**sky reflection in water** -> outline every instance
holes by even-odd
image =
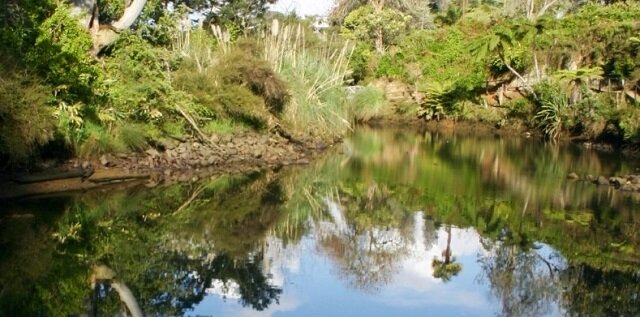
[[[396,259],[392,279],[374,291],[351,288],[317,244],[313,233],[296,245],[284,247],[281,241],[273,237],[268,238],[266,256],[269,264],[264,268],[271,276],[271,283],[284,289],[279,305],[274,305],[263,311],[256,311],[248,307],[243,307],[236,301],[240,296],[233,286],[225,290],[220,287],[212,288],[202,303],[186,316],[376,316],[496,316],[498,304],[486,285],[480,281],[482,272],[477,259],[486,255],[488,251],[483,248],[478,233],[472,228],[463,229],[451,228],[451,247],[457,260],[463,267],[462,272],[447,283],[433,277],[432,259],[440,257],[447,244],[447,232],[443,227],[437,230],[437,240],[426,245],[423,212],[416,212],[413,240],[407,247],[410,251],[406,256]],[[551,254],[555,251],[545,245],[541,253]],[[550,307],[549,315],[557,315],[558,307]]]

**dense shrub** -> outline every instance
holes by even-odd
[[[93,45],[89,34],[83,29],[76,19],[72,18],[70,8],[64,5],[59,5],[53,14],[37,27],[38,36],[35,41],[33,49],[26,54],[25,59],[29,66],[34,68],[49,83],[56,88],[56,100],[72,103],[80,101],[88,104],[93,102],[94,96],[94,87],[99,85],[99,75],[100,71],[95,62],[89,53]]]
[[[256,95],[264,98],[264,103],[273,114],[278,115],[282,113],[289,98],[289,94],[285,82],[269,66],[266,62],[251,54],[246,53],[259,51],[256,43],[244,42],[236,46],[228,53],[222,55],[219,62],[219,67],[215,70],[224,83],[231,85],[238,85],[247,87]]]
[[[0,64],[0,162],[7,159],[11,164],[22,162],[35,152],[38,148],[51,140],[54,136],[55,128],[53,109],[50,105],[51,97],[51,88],[43,84],[32,76],[23,72],[19,73]]]

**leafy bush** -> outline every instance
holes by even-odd
[[[258,52],[259,50],[256,44],[251,42],[240,42],[228,53],[221,56],[218,66],[216,70],[223,82],[230,85],[239,85],[247,87],[255,94],[263,98],[264,103],[273,114],[278,115],[282,113],[289,98],[289,94],[286,85],[273,70],[269,67],[267,63],[261,60],[256,56],[246,52]]]
[[[521,98],[510,101],[507,105],[508,111],[508,116],[512,118],[516,118],[526,120],[531,117],[534,111],[534,106],[531,101],[525,98]]]
[[[65,5],[59,5],[51,16],[38,26],[38,36],[35,42],[34,48],[27,53],[25,58],[28,64],[39,72],[57,91],[56,96],[58,100],[70,103],[81,101],[90,104],[94,96],[94,87],[98,82],[100,72],[94,60],[89,54],[93,44],[89,35],[72,15],[69,7]]]
[[[433,82],[423,89],[425,96],[418,112],[418,116],[427,120],[439,120],[448,114],[447,107],[452,103],[449,99],[450,88],[450,83]]]
[[[640,110],[635,107],[630,107],[620,112],[618,121],[619,120],[618,124],[623,133],[624,140],[635,142],[640,142]]]
[[[345,19],[341,29],[341,34],[347,38],[363,42],[373,46],[376,39],[380,34],[382,40],[382,44],[386,46],[394,44],[407,27],[411,17],[393,9],[386,8],[378,12],[370,5],[366,5],[353,10]]]
[[[404,79],[408,78],[407,71],[404,66],[404,59],[401,53],[392,54],[386,54],[381,57],[378,63],[375,73],[376,77],[380,78],[382,77],[398,79]]]
[[[640,61],[637,46],[629,39],[637,34],[639,27],[635,21],[640,20],[640,6],[634,3],[628,5],[621,2],[606,6],[594,4],[587,4],[574,13],[560,19],[548,19],[543,27],[545,31],[537,37],[538,48],[545,53],[548,64],[564,66],[567,62],[580,62],[579,67],[603,66],[604,72],[604,77],[615,78],[632,78],[635,65],[639,65]],[[577,56],[584,57],[576,60]]]
[[[77,143],[73,144],[74,152],[81,157],[86,158],[93,157],[97,157],[105,153],[116,152],[120,151],[123,148],[113,139],[112,139],[106,128],[87,121],[81,128],[81,139]]]
[[[175,95],[168,77],[171,66],[174,62],[169,52],[152,46],[132,33],[124,33],[114,46],[112,56],[106,63],[105,85],[103,90],[108,99],[108,105],[114,108],[118,119],[149,123],[154,122],[159,122],[174,111],[174,104],[172,99]]]
[[[204,130],[217,133],[218,127],[225,131],[227,123],[236,121],[246,124],[255,129],[263,129],[269,127],[273,114],[279,114],[284,110],[289,94],[284,82],[273,72],[267,64],[256,56],[260,52],[254,43],[243,41],[212,53],[211,57],[203,58],[201,46],[207,41],[201,40],[203,44],[191,46],[185,60],[172,74],[175,87],[193,97],[192,101],[208,110],[199,112],[206,123]],[[208,36],[209,41],[214,41],[214,37]]]
[[[140,151],[146,149],[148,146],[148,140],[151,139],[154,134],[158,135],[149,125],[130,123],[122,123],[115,127],[112,133],[115,137],[115,142],[121,147],[119,151]]]
[[[351,76],[354,83],[358,83],[366,79],[370,75],[371,71],[371,66],[370,64],[372,57],[373,52],[369,46],[362,43],[357,43],[352,55],[350,56],[349,63],[349,67],[351,71]]]
[[[443,13],[437,15],[435,19],[435,22],[442,25],[453,25],[457,22],[459,21],[462,16],[463,12],[460,8],[451,6]]]

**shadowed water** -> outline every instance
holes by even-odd
[[[597,316],[634,316],[640,314],[640,196],[565,178],[567,174],[622,175],[635,172],[640,163],[567,146],[553,146],[529,139],[464,136],[444,133],[361,129],[312,165],[210,179],[197,183],[165,186],[3,202],[0,211],[0,316],[127,316],[131,306],[120,301],[127,288],[144,316]]]

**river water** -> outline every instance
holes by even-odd
[[[607,176],[633,173],[640,168],[639,161],[625,161],[615,154],[600,154],[573,146],[556,146],[529,139],[459,135],[440,132],[361,129],[311,165],[212,178],[193,183],[74,194],[2,202],[0,209],[0,316],[124,316],[137,309],[146,316],[640,316],[640,196],[565,178],[569,172]]]

